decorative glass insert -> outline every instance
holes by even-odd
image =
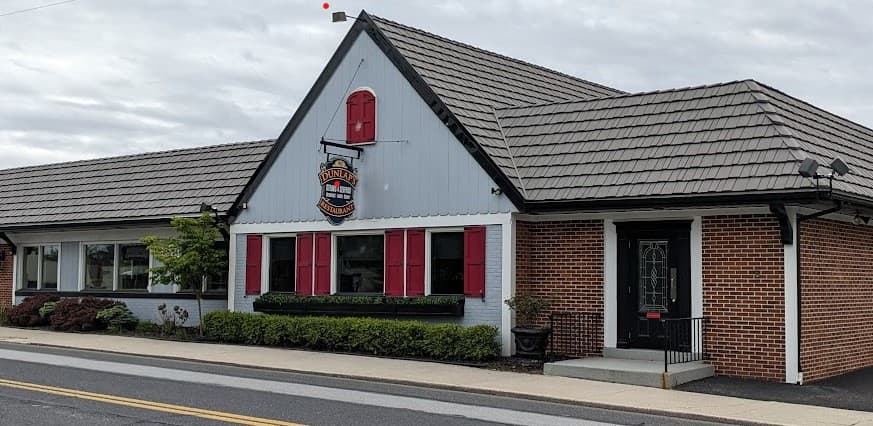
[[[639,312],[668,312],[668,285],[669,277],[668,254],[668,240],[639,240]]]

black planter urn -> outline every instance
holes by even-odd
[[[516,355],[522,357],[544,359],[552,329],[548,328],[538,327],[514,327],[511,330],[514,335],[516,347]]]

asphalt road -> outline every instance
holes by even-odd
[[[695,421],[626,412],[410,386],[225,366],[13,344],[0,344],[0,425],[195,425],[229,424],[320,425],[460,425],[531,424],[551,426],[597,424],[703,424]]]

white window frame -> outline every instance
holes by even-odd
[[[351,236],[380,235],[383,239],[383,290],[381,294],[385,296],[384,272],[384,261],[386,246],[385,229],[378,230],[349,231],[331,232],[331,260],[330,264],[331,272],[331,284],[330,295],[354,295],[354,293],[340,293],[338,290],[338,282],[337,278],[338,272],[337,266],[338,252],[337,237]],[[313,250],[313,274],[315,270],[314,258],[316,253]],[[364,296],[373,294],[361,294]]]
[[[145,245],[141,241],[131,240],[129,241],[88,241],[79,243],[79,280],[78,291],[82,292],[93,291],[98,291],[93,289],[85,290],[86,260],[86,254],[85,247],[92,245],[113,245],[113,264],[112,289],[106,291],[119,292],[134,292],[139,293],[143,292],[152,293],[152,271],[148,272],[148,282],[145,290],[127,289],[122,290],[118,288],[119,285],[118,274],[120,255],[119,245]],[[149,249],[149,261],[148,259],[149,268],[154,267],[155,258]],[[178,286],[174,285],[173,292],[167,294],[177,293],[179,290]]]
[[[58,250],[57,270],[57,287],[52,291],[61,291],[61,257],[62,243],[40,243],[38,244],[28,244],[20,246],[21,251],[21,255],[16,263],[20,262],[19,268],[21,271],[20,277],[18,277],[17,290],[45,290],[43,287],[43,259],[45,246],[56,246]],[[37,288],[33,289],[25,287],[26,272],[25,263],[26,258],[25,253],[25,248],[37,248],[38,257],[37,272]]]
[[[290,238],[295,238],[295,255],[294,262],[295,266],[294,289],[294,293],[296,294],[297,283],[296,264],[297,256],[296,252],[297,238],[297,233],[282,233],[278,234],[263,235],[262,247],[261,282],[261,294],[265,294],[271,291],[270,288],[270,255],[271,239]]]
[[[463,234],[466,230],[462,227],[453,227],[451,228],[434,228],[425,230],[425,296],[433,295],[432,290],[431,275],[432,265],[431,250],[432,252],[431,237],[433,233],[459,233]],[[442,294],[438,295],[453,296],[455,295]],[[464,295],[463,291],[458,295],[462,296]]]

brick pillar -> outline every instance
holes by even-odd
[[[4,257],[0,264],[0,307],[5,308],[9,308],[12,303],[12,296],[13,280],[12,276],[13,268],[13,255],[10,249],[7,245],[0,245],[0,257]]]

